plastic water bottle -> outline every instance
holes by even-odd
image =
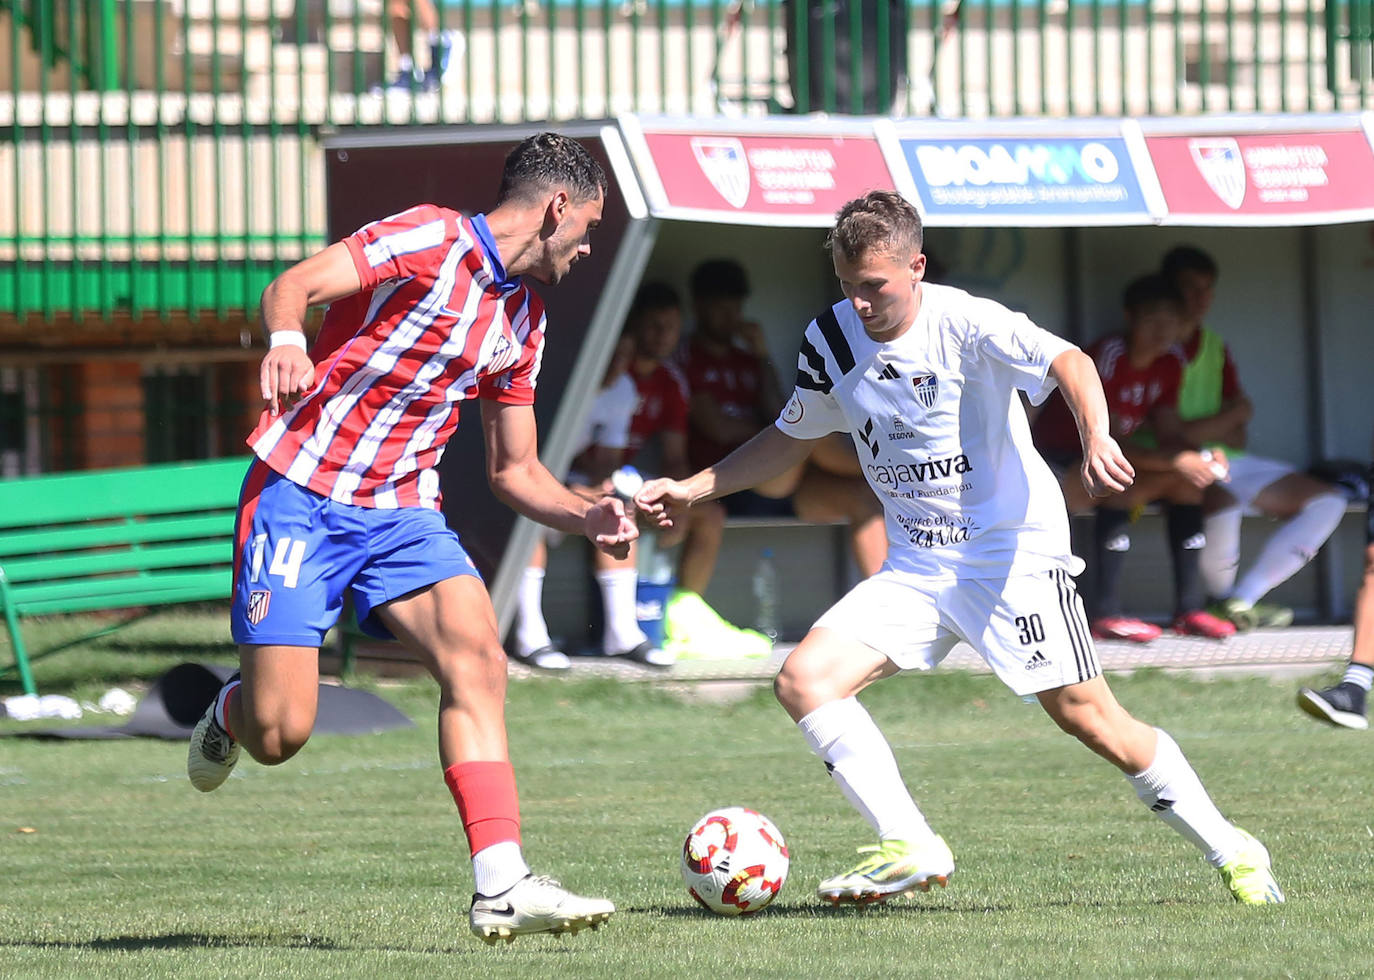
[[[778,635],[777,606],[778,598],[778,575],[772,549],[766,548],[761,551],[754,573],[752,585],[756,606],[754,626],[757,631],[775,641]]]
[[[667,605],[675,586],[674,566],[671,552],[658,546],[657,537],[653,535],[645,535],[639,538],[638,579],[636,594],[636,617],[639,625],[651,643],[659,647],[663,646],[665,639],[665,616]]]

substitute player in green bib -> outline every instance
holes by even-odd
[[[1308,563],[1342,519],[1347,499],[1331,486],[1299,471],[1289,463],[1245,452],[1253,406],[1240,385],[1232,355],[1223,339],[1203,323],[1212,305],[1219,269],[1211,256],[1196,247],[1182,245],[1165,254],[1160,271],[1178,286],[1184,298],[1184,372],[1177,402],[1186,437],[1196,445],[1223,449],[1229,462],[1229,479],[1208,489],[1202,571],[1214,602],[1213,613],[1234,623],[1238,629],[1289,626],[1293,610],[1261,602],[1262,598]],[[1281,522],[1248,569],[1239,575],[1241,520],[1246,514],[1267,516]]]

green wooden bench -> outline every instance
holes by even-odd
[[[249,458],[241,458],[62,474],[0,481],[0,603],[8,629],[14,663],[0,670],[0,675],[17,672],[25,693],[36,693],[29,661],[120,628],[169,604],[231,598],[234,519],[239,492]],[[20,626],[24,617],[130,608],[131,615],[93,633],[32,654],[26,648]]]

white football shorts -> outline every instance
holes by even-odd
[[[883,654],[902,670],[931,670],[937,666],[960,640],[967,642],[1015,694],[1024,696],[1088,680],[1101,672],[1084,607],[1071,576],[1061,569],[995,578],[933,583],[927,578],[886,568],[859,584],[819,618],[815,625],[855,639]]]
[[[1247,454],[1229,460],[1228,479],[1220,484],[1252,517],[1256,515],[1251,506],[1259,493],[1271,484],[1296,471],[1295,467],[1283,461]]]

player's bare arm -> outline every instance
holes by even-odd
[[[673,527],[691,504],[724,496],[759,485],[801,463],[812,451],[819,440],[804,440],[791,437],[774,426],[768,426],[716,464],[703,470],[684,480],[658,479],[647,481],[635,499],[637,506],[661,527]]]
[[[1049,373],[1054,377],[1075,419],[1083,451],[1081,475],[1085,487],[1090,495],[1097,497],[1125,491],[1134,481],[1135,469],[1109,431],[1109,414],[1106,399],[1096,367],[1091,358],[1077,348],[1060,353],[1051,364]]]
[[[1224,404],[1220,411],[1213,415],[1187,421],[1182,423],[1183,436],[1193,445],[1204,445],[1216,442],[1243,449],[1247,441],[1248,424],[1253,415],[1253,404],[1243,395]]]
[[[689,404],[689,416],[691,423],[713,442],[729,444],[748,438],[758,430],[758,421],[754,419],[736,419],[727,415],[713,397],[703,392],[692,394]]]
[[[784,402],[784,395],[773,365],[765,334],[761,325],[753,320],[740,323],[737,334],[759,362],[760,386],[756,407],[761,418],[774,418],[780,412]]]
[[[537,458],[537,428],[532,406],[503,404],[484,399],[481,403],[489,483],[496,495],[519,513],[543,524],[570,533],[584,533],[598,548],[617,558],[626,558],[630,542],[639,535],[633,516],[627,515],[622,501],[611,497],[590,501],[563,486]]]
[[[1172,405],[1157,405],[1150,415],[1151,425],[1156,433],[1161,450],[1168,460],[1170,467],[1198,488],[1204,488],[1219,480],[1226,480],[1229,470],[1229,462],[1221,449],[1197,451],[1188,439],[1187,432],[1176,407]]]
[[[261,326],[270,346],[260,368],[261,393],[273,415],[278,414],[282,407],[309,390],[315,379],[313,365],[308,355],[304,327],[307,311],[311,306],[324,305],[359,291],[362,283],[345,244],[336,243],[282,272],[263,291],[260,307]]]

